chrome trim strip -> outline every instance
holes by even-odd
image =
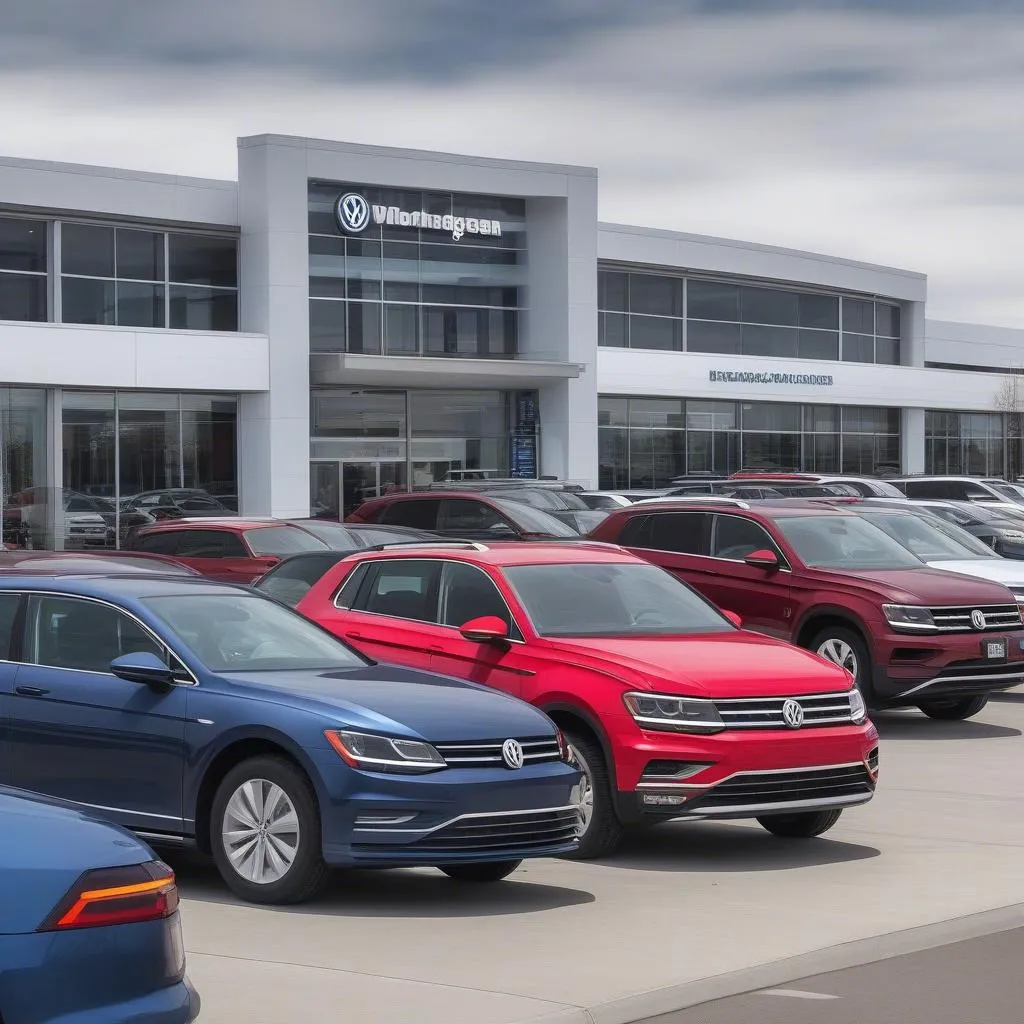
[[[939,676],[897,694],[898,698],[910,695],[938,683],[977,682],[991,681],[996,682],[1006,681],[1009,687],[1024,682],[1024,667],[1021,670],[1013,673],[954,676]]]
[[[738,777],[745,776],[783,775],[804,772],[830,771],[849,768],[867,768],[865,761],[854,762],[757,771],[749,769],[732,773],[714,782],[701,784],[667,782],[654,784],[650,783],[639,784],[634,788],[660,788],[667,786],[674,788],[699,789],[710,789]],[[800,730],[793,730],[794,734]]]
[[[795,731],[785,724],[781,717],[778,722],[755,722],[743,723],[727,722],[727,729],[756,729],[765,730],[776,728],[782,731],[797,732],[821,725],[838,724],[855,724],[848,709],[846,715],[840,717],[814,718],[810,719],[805,716],[804,723]]]
[[[740,813],[763,814],[785,813],[792,810],[832,809],[842,806],[849,806],[868,802],[874,795],[873,789],[872,792],[828,799],[814,799],[766,804],[742,804],[711,808],[706,811],[697,808],[692,815],[682,815],[694,818],[707,818]]]
[[[435,826],[425,829],[353,828],[353,832],[414,834],[425,835],[435,832],[463,820],[531,815],[540,815],[574,811],[578,813],[579,809],[577,805],[565,805],[565,806],[541,808],[531,808],[512,811],[488,812],[479,812],[463,814],[447,820]]]
[[[849,698],[852,690],[845,691],[832,691],[812,694],[800,695],[787,694],[781,695],[767,695],[759,697],[738,698],[720,697],[707,698],[714,702],[721,701],[722,704],[732,704],[759,703],[776,700],[781,702],[790,699],[801,701],[810,701],[824,699],[836,699]]]
[[[76,801],[78,805],[98,810],[120,814],[178,822],[184,821],[181,816],[174,816],[158,814],[102,805],[98,805]]]

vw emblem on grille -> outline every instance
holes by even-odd
[[[782,714],[786,725],[793,729],[797,729],[801,727],[804,721],[804,710],[801,704],[796,701],[791,699],[787,699],[782,706]]]
[[[522,746],[516,739],[506,739],[502,746],[502,757],[505,764],[509,769],[516,770],[522,768],[524,761],[524,755]]]
[[[987,623],[986,618],[983,612],[978,609],[974,609],[970,615],[970,620],[972,627],[976,630],[985,630]]]
[[[358,193],[346,193],[339,198],[336,205],[336,214],[339,225],[346,233],[357,234],[363,232],[369,224],[370,216],[370,207],[366,199]]]

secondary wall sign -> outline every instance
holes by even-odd
[[[343,232],[354,235],[363,233],[371,223],[378,225],[391,225],[449,232],[453,240],[458,241],[465,235],[500,237],[502,233],[502,226],[499,220],[431,213],[424,210],[405,210],[400,207],[370,204],[361,193],[349,192],[340,196],[335,205],[336,221]]]
[[[709,370],[709,382],[772,384],[806,385],[819,386],[833,386],[834,382],[832,375],[777,373],[772,372],[764,373],[733,371]]]

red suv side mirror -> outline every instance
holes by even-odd
[[[460,628],[461,635],[468,640],[481,643],[502,641],[508,638],[508,629],[504,621],[496,616],[482,616],[464,623]]]
[[[744,558],[744,562],[749,566],[763,569],[767,571],[773,571],[778,569],[780,564],[778,557],[775,552],[769,549],[760,549],[752,552]]]
[[[743,621],[741,616],[735,612],[727,610],[721,610],[722,615],[736,627],[736,628],[741,629],[743,628]]]

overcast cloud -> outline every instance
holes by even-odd
[[[263,0],[83,0],[6,0],[0,33],[0,154],[104,164],[214,177],[235,177],[235,136],[277,132],[504,157],[593,165],[601,170],[601,218],[798,247],[928,272],[931,316],[1024,326],[1017,251],[1024,228],[1024,0],[467,0]]]

